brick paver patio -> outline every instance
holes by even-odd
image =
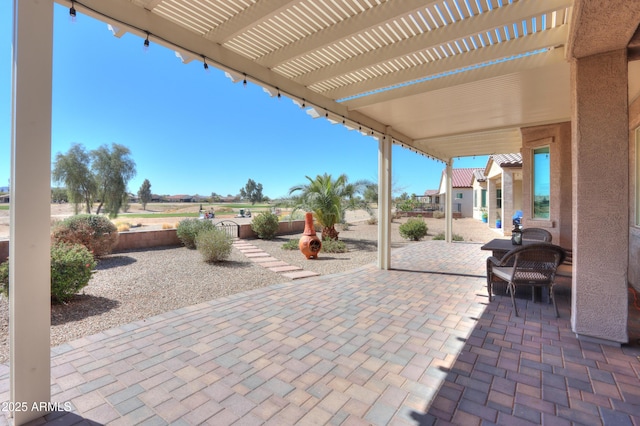
[[[559,298],[560,319],[554,317],[552,305],[520,299],[521,318],[513,317],[510,298],[498,297],[488,305],[484,275],[486,254],[476,244],[429,241],[394,250],[391,271],[380,271],[373,264],[347,273],[303,279],[248,292],[170,312],[59,346],[52,350],[52,401],[71,405],[73,412],[56,412],[32,424],[146,424],[280,425],[307,424],[350,425],[507,424],[511,425],[546,424],[640,425],[640,347],[636,344],[619,348],[578,341],[570,329],[568,297]],[[630,297],[632,343],[637,343],[640,322],[636,299]],[[8,401],[8,366],[0,366],[1,400]]]

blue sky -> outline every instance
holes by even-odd
[[[323,119],[313,119],[287,98],[271,98],[259,87],[250,83],[245,87],[240,83],[233,84],[222,72],[212,67],[206,73],[200,60],[184,65],[171,50],[154,44],[144,53],[142,38],[128,34],[119,39],[113,36],[105,24],[79,13],[75,22],[70,21],[67,8],[55,4],[53,85],[52,156],[67,152],[73,143],[81,143],[88,151],[105,144],[117,143],[129,147],[137,167],[137,175],[129,183],[129,191],[136,193],[144,179],[149,179],[155,194],[237,194],[250,178],[263,185],[263,193],[272,198],[286,196],[291,186],[306,182],[305,175],[313,177],[326,172],[335,175],[346,173],[351,181],[362,179],[377,180],[377,141]],[[0,6],[0,187],[7,186],[10,173],[11,62],[12,38],[12,1],[1,1]],[[444,164],[394,145],[393,152],[393,179],[395,187],[409,193],[422,194],[426,189],[437,189]],[[486,157],[456,159],[454,167],[485,167]]]

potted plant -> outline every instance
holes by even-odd
[[[488,214],[486,210],[487,209],[482,209],[482,221],[483,223],[487,223],[488,221]]]
[[[497,229],[501,229],[501,218],[499,214],[500,213],[497,213],[496,220],[496,227]]]

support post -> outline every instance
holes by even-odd
[[[39,404],[49,402],[51,394],[50,377],[50,218],[52,67],[53,18],[53,0],[14,0],[14,22],[12,72],[12,133],[11,137],[10,232],[10,399],[15,404],[24,404],[28,411],[14,411],[14,424],[21,425],[48,413],[39,409]]]
[[[452,186],[453,164],[453,159],[449,159],[446,163],[445,180],[446,189],[445,210],[445,241],[451,244],[452,240],[452,216],[453,212],[452,208],[453,200]]]
[[[391,196],[392,140],[389,135],[385,135],[378,138],[378,257],[377,261],[379,269],[390,270],[391,230]]]

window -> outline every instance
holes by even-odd
[[[550,151],[549,147],[544,147],[533,150],[533,219],[550,219]]]
[[[463,193],[456,193],[456,199],[462,199],[463,197]]]
[[[487,206],[486,200],[486,196],[487,190],[486,189],[482,189],[481,192],[481,206],[482,208],[486,208]]]
[[[502,190],[500,189],[496,189],[496,200],[497,208],[502,208]]]
[[[473,193],[473,205],[474,207],[478,207],[477,198],[478,198],[477,195],[477,191],[474,190]]]

